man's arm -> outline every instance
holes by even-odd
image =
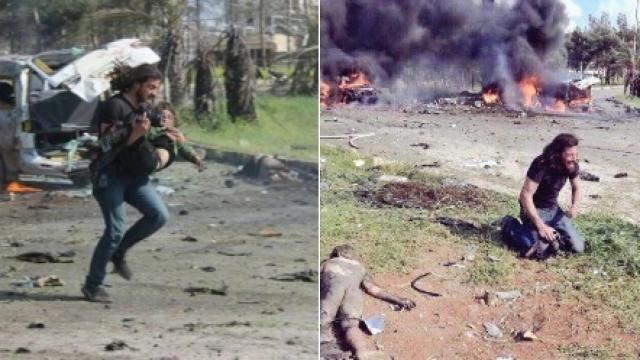
[[[365,292],[374,297],[381,300],[400,306],[400,307],[408,310],[414,308],[416,305],[412,300],[405,298],[398,297],[386,291],[374,283],[370,275],[366,274],[363,279],[362,286]]]
[[[531,220],[538,230],[539,237],[549,241],[553,241],[555,237],[555,230],[551,227],[545,224],[538,214],[533,200],[533,196],[537,189],[539,184],[527,176],[521,191],[519,199],[526,216]]]
[[[579,177],[575,176],[577,177],[570,179],[570,181],[572,188],[572,203],[567,215],[571,218],[576,218],[578,211],[578,206],[580,199],[581,201],[582,193],[581,183]]]

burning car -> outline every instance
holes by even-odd
[[[591,87],[601,81],[595,77],[589,77],[582,79],[575,79],[558,82],[542,83],[539,78],[532,76],[525,76],[510,90],[516,94],[509,94],[504,85],[497,83],[492,83],[483,87],[481,96],[485,105],[502,104],[513,105],[514,99],[522,107],[528,109],[541,109],[548,111],[564,112],[568,110],[575,111],[589,111],[592,103]],[[504,98],[509,95],[513,98],[509,100]]]
[[[356,102],[363,104],[373,104],[377,102],[378,98],[378,92],[376,88],[372,86],[371,82],[364,73],[356,70],[346,72],[335,83],[323,80],[320,86],[320,97],[321,105],[325,108],[334,103],[343,104],[348,104]]]
[[[89,178],[88,173],[89,160],[81,158],[84,141],[91,139],[93,117],[100,102],[110,92],[110,81],[108,75],[117,63],[134,66],[146,63],[151,64],[159,62],[159,56],[136,39],[123,39],[109,43],[98,49],[88,52],[78,48],[46,52],[30,56],[14,55],[0,56],[0,186],[4,189],[5,182],[16,180],[22,175],[39,175],[68,178],[76,184],[86,184]]]

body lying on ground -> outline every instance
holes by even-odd
[[[585,241],[575,227],[571,219],[575,218],[578,212],[578,206],[581,196],[581,188],[578,176],[579,169],[577,161],[578,140],[573,134],[560,134],[549,144],[544,149],[543,154],[535,158],[530,166],[519,198],[521,209],[520,214],[521,222],[510,216],[505,217],[502,226],[502,232],[505,241],[525,257],[533,257],[543,259],[560,250],[566,250],[581,254],[585,248]],[[558,197],[561,190],[566,183],[568,178],[572,189],[572,199],[570,208],[566,212],[558,205]]]
[[[375,284],[360,261],[353,248],[348,245],[341,245],[334,248],[329,258],[321,264],[320,280],[321,296],[320,304],[321,338],[321,343],[333,341],[331,330],[334,324],[339,324],[338,327],[357,359],[385,359],[384,355],[378,351],[367,349],[366,339],[360,327],[363,303],[363,291],[374,297],[396,305],[403,309],[411,309],[415,307],[415,303],[410,299],[398,297],[387,292]]]

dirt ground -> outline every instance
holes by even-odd
[[[77,189],[59,188],[28,195],[16,195],[12,201],[7,194],[0,194],[0,258],[0,326],[3,330],[0,343],[0,358],[43,359],[317,359],[318,282],[284,281],[269,279],[284,274],[317,269],[317,182],[311,181],[294,185],[262,185],[234,179],[231,187],[225,186],[226,174],[233,170],[231,166],[209,163],[204,173],[198,173],[191,164],[177,163],[159,174],[159,184],[175,189],[175,194],[163,196],[172,216],[168,224],[156,234],[136,246],[129,255],[129,264],[134,274],[132,281],[128,282],[111,273],[106,280],[113,302],[109,305],[85,302],[79,292],[95,245],[104,227],[97,202]],[[10,257],[29,251],[64,252],[74,250],[73,263],[34,263],[19,261]],[[63,287],[17,288],[10,284],[24,276],[57,275],[66,283]],[[183,290],[190,286],[218,288],[228,285],[227,296],[203,294],[191,295]],[[104,346],[118,340],[124,341],[129,346],[123,350],[106,351]],[[129,224],[137,218],[137,211],[130,209]],[[43,323],[45,328],[27,328],[32,323]],[[16,354],[17,348],[26,348],[30,353]],[[216,270],[209,272],[200,269],[209,266]],[[197,241],[183,241],[188,235]]]
[[[411,312],[396,312],[386,303],[366,297],[364,311],[365,317],[380,314],[385,315],[385,331],[369,338],[370,344],[399,359],[595,359],[622,351],[634,359],[640,352],[638,333],[623,330],[613,315],[604,311],[592,300],[584,298],[565,298],[558,289],[555,277],[544,263],[517,260],[519,271],[509,283],[496,286],[475,286],[467,282],[463,269],[441,266],[445,262],[461,260],[468,250],[458,243],[426,249],[424,258],[410,274],[379,274],[375,281],[395,293],[414,299],[418,306]],[[400,106],[378,105],[374,107],[344,106],[324,111],[321,115],[321,135],[357,133],[375,133],[355,141],[359,153],[385,161],[398,161],[419,166],[438,162],[438,167],[423,167],[436,174],[454,177],[481,187],[517,195],[530,162],[554,136],[561,132],[573,132],[580,137],[581,168],[600,177],[600,182],[584,182],[585,193],[581,209],[615,214],[635,223],[640,223],[640,195],[636,190],[639,184],[640,126],[637,116],[626,113],[624,108],[605,100],[622,90],[618,88],[594,89],[594,112],[589,114],[561,115],[529,115],[525,117],[504,112],[444,110],[439,114],[420,114],[414,111],[404,112]],[[493,301],[488,305],[479,299],[487,290],[493,299],[495,291],[519,290],[523,296],[511,301]],[[443,297],[428,297],[411,289],[410,284],[413,279],[426,272],[433,273],[421,283],[429,290],[441,293]],[[516,331],[535,329],[538,340],[531,342],[515,340]],[[487,321],[499,326],[503,335],[500,339],[488,336],[484,326]],[[566,186],[560,200],[568,204],[571,194]],[[348,148],[347,140],[322,140]],[[613,178],[619,172],[627,172],[627,177]],[[411,146],[422,142],[429,146]],[[559,258],[548,261],[563,261]]]
[[[321,112],[321,136],[354,133],[372,133],[376,135],[359,139],[355,142],[362,154],[383,159],[412,163],[418,166],[438,162],[439,168],[429,167],[435,174],[454,176],[481,187],[516,194],[520,191],[529,164],[555,136],[562,132],[573,132],[582,140],[579,149],[580,168],[601,177],[599,182],[584,182],[585,193],[581,209],[614,213],[636,224],[640,223],[640,193],[636,191],[640,183],[640,124],[637,113],[626,113],[623,106],[617,106],[606,99],[623,91],[620,87],[593,89],[594,112],[588,114],[536,115],[521,117],[517,114],[495,113],[474,109],[468,112],[443,110],[441,114],[423,114],[401,111],[407,106],[342,106]],[[566,205],[570,200],[570,188],[566,186],[560,198]],[[323,140],[323,143],[346,145],[347,140]],[[614,179],[614,174],[627,173],[627,177]],[[426,143],[428,148],[412,145]]]
[[[579,349],[613,348],[627,354],[638,354],[638,335],[625,332],[618,327],[618,321],[611,315],[599,310],[598,305],[587,299],[561,299],[555,288],[555,279],[542,263],[523,260],[516,265],[522,270],[513,280],[502,286],[475,286],[465,282],[464,269],[441,266],[448,261],[459,261],[466,253],[462,247],[453,246],[445,248],[432,247],[427,261],[408,275],[388,274],[376,277],[376,282],[394,292],[415,300],[418,307],[409,312],[395,312],[387,303],[367,297],[364,310],[365,317],[380,314],[385,316],[385,332],[370,338],[371,346],[377,346],[397,359],[496,359],[501,357],[507,359],[598,359],[605,355],[580,356]],[[443,297],[432,297],[420,294],[410,288],[411,281],[427,271],[432,274],[420,282],[421,288],[441,294]],[[520,291],[522,296],[514,300],[498,300],[495,296],[496,291]],[[533,330],[538,339],[534,341],[518,341],[516,337],[517,331]],[[502,333],[502,338],[494,338],[488,335],[484,327],[487,322],[495,324]],[[488,305],[481,299],[487,290],[492,299]]]

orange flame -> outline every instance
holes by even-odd
[[[331,93],[331,85],[325,81],[321,81],[320,86],[320,102],[321,106],[323,109],[328,107],[330,103]]]
[[[537,97],[539,90],[539,80],[534,76],[525,76],[519,81],[518,86],[521,93],[521,101],[523,106],[528,108],[530,107],[539,106],[540,104]]]
[[[556,99],[554,104],[548,108],[551,110],[558,112],[565,112],[567,108],[567,106],[563,100],[557,99]]]
[[[487,104],[493,104],[498,103],[500,99],[499,94],[495,91],[490,89],[482,94],[482,98],[484,103]]]
[[[14,193],[28,193],[39,192],[43,190],[37,188],[31,187],[21,184],[20,183],[16,181],[11,181],[13,182],[8,183],[5,189],[7,191],[5,192]]]
[[[364,73],[359,71],[355,71],[350,74],[342,77],[338,86],[338,88],[343,89],[351,89],[364,86],[370,86],[371,83]]]

